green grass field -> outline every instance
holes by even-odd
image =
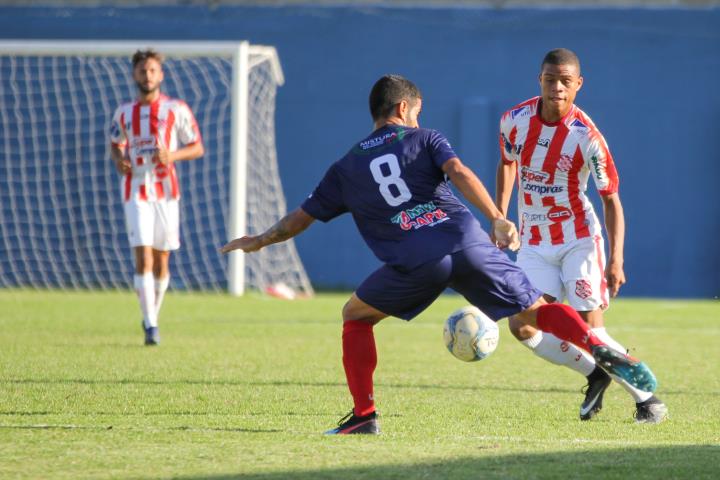
[[[634,403],[618,385],[609,389],[602,414],[589,423],[577,419],[584,379],[570,371],[541,361],[512,339],[503,320],[500,347],[488,360],[467,365],[451,357],[442,344],[442,323],[449,312],[465,303],[459,296],[445,296],[410,324],[390,318],[375,328],[380,363],[374,379],[383,432],[379,437],[321,435],[352,407],[341,365],[339,312],[347,295],[323,294],[314,299],[289,302],[250,295],[239,299],[218,295],[169,293],[161,317],[162,346],[154,348],[143,347],[137,303],[131,292],[92,293],[0,290],[0,478],[150,478],[347,479],[558,478],[616,479],[720,478],[720,303],[653,300],[617,300],[607,316],[608,331],[652,366],[660,382],[658,394],[669,405],[671,420],[659,425],[638,425],[633,422]]]

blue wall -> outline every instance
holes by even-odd
[[[585,84],[576,101],[603,131],[617,162],[628,225],[626,249],[627,296],[714,297],[720,294],[720,191],[715,187],[720,177],[720,150],[716,149],[720,120],[720,9],[693,10],[580,9],[498,10],[475,8],[387,8],[359,7],[321,7],[29,8],[0,8],[0,36],[7,38],[126,39],[243,39],[277,46],[288,83],[279,91],[277,117],[278,150],[282,179],[290,208],[303,200],[331,162],[343,154],[352,142],[372,129],[365,101],[371,84],[383,73],[400,73],[416,81],[426,98],[421,124],[444,131],[463,158],[492,189],[497,156],[495,134],[499,115],[508,107],[538,93],[536,74],[544,52],[559,45],[575,50],[582,60]],[[318,223],[297,239],[298,249],[316,287],[353,287],[378,265],[347,217],[326,225]]]

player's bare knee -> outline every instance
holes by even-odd
[[[534,336],[537,331],[537,329],[525,323],[520,319],[513,316],[508,319],[508,323],[509,329],[513,336],[520,341],[525,340]]]
[[[153,266],[154,265],[152,251],[150,250],[146,250],[140,247],[136,251],[136,273],[141,274],[148,273],[152,273],[154,269]]]
[[[598,309],[591,311],[578,311],[578,313],[585,322],[592,328],[600,328],[604,326],[603,313],[602,309],[598,308]]]

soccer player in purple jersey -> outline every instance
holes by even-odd
[[[523,322],[549,332],[590,352],[604,368],[642,389],[655,390],[655,377],[644,363],[615,351],[599,340],[571,307],[560,304],[547,304],[541,291],[533,287],[523,272],[499,248],[519,246],[517,230],[500,212],[480,180],[461,161],[443,135],[433,130],[419,128],[418,119],[422,106],[421,92],[411,81],[396,75],[385,75],[376,82],[370,94],[369,103],[375,129],[370,135],[354,145],[345,156],[331,166],[315,190],[300,206],[262,234],[234,239],[220,249],[224,254],[238,249],[251,252],[298,235],[316,219],[326,222],[346,212],[351,213],[358,229],[369,247],[384,264],[362,283],[343,308],[343,365],[355,408],[327,434],[378,434],[379,428],[373,393],[373,375],[377,362],[373,326],[389,315],[410,320],[427,308],[447,287],[453,288],[494,320],[514,315]],[[448,180],[492,222],[494,243],[467,208],[451,191]]]

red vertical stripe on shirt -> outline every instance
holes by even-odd
[[[531,194],[527,193],[522,194],[524,198],[524,202],[526,206],[532,206],[533,202],[532,203],[532,198]]]
[[[564,236],[563,231],[562,222],[554,222],[549,224],[549,229],[551,237],[551,244],[555,245],[564,244]],[[555,197],[551,196],[547,196],[542,198],[542,204],[546,207],[551,208],[556,206]]]
[[[132,118],[132,131],[134,137],[139,137],[141,133],[140,118],[140,111],[141,105],[138,101],[133,105]]]
[[[148,197],[147,196],[146,186],[143,184],[144,185],[139,185],[139,199],[147,201]]]
[[[176,200],[179,196],[179,186],[175,168],[175,164],[169,164],[169,173],[171,185],[171,197]]]
[[[149,128],[150,134],[158,140],[159,140],[158,135],[158,115],[160,100],[150,103],[150,107]]]
[[[535,225],[530,227],[531,239],[530,237],[529,244],[532,245],[539,245],[541,240],[540,230],[538,226],[536,225]]]
[[[124,138],[126,143],[128,139],[127,137],[127,133],[125,123],[125,113],[124,110],[121,114],[120,119],[120,123]]]
[[[168,112],[165,124],[165,133],[164,137],[165,147],[169,150],[171,140],[172,130],[174,126],[175,118],[174,112],[172,110],[168,110]]]
[[[562,123],[557,126],[556,130],[551,140],[543,165],[542,169],[549,174],[549,178],[546,181],[547,184],[553,184],[555,179],[555,174],[560,157],[561,150],[569,132],[569,129]]]
[[[521,166],[529,166],[541,132],[542,130],[542,124],[537,115],[533,115],[529,121],[528,133],[525,140],[524,146],[521,153]]]
[[[164,198],[165,196],[164,191],[163,182],[155,182],[156,194],[156,198],[159,200]]]
[[[568,173],[568,194],[571,210],[573,212],[576,237],[577,239],[588,237],[590,234],[584,209],[580,198],[579,185],[579,173],[584,163],[584,159],[579,146],[578,146],[573,157],[571,169]]]
[[[125,177],[124,192],[124,199],[125,201],[129,201],[131,192],[132,176],[131,172],[127,173]]]

